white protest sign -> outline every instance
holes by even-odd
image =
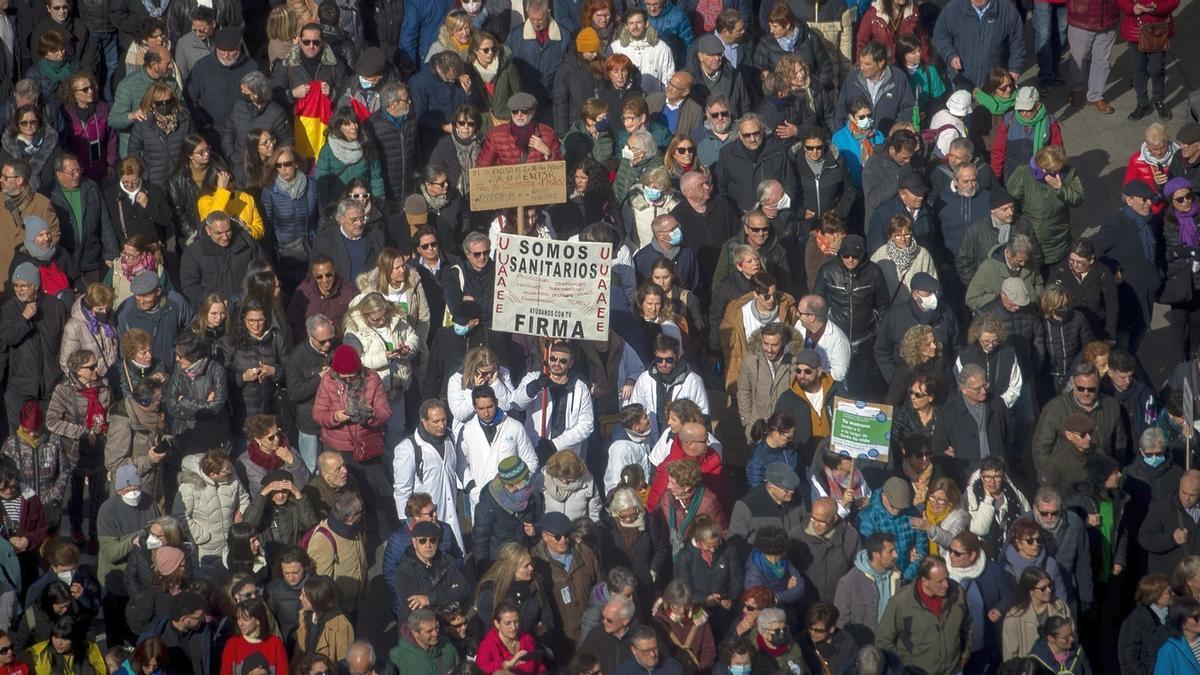
[[[495,251],[495,284],[492,329],[501,331],[553,338],[602,341],[608,339],[612,245],[607,243],[554,241],[534,237],[500,233]]]

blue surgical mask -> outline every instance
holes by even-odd
[[[864,130],[872,128],[873,122],[872,117],[868,117],[860,120],[856,119],[855,122],[857,127]]]
[[[643,186],[642,189],[643,196],[649,201],[654,202],[662,198],[663,193],[662,190],[648,186]]]
[[[609,128],[609,121],[607,117],[596,121],[595,125],[598,132],[606,132]]]
[[[1147,455],[1143,454],[1143,460],[1149,467],[1155,468],[1163,464],[1166,458],[1165,454]]]
[[[470,327],[465,325],[454,323],[453,328],[454,333],[459,336],[464,336],[468,334]]]
[[[729,668],[731,675],[749,675],[751,672],[751,664],[746,664],[744,665],[730,665]]]
[[[361,88],[368,90],[374,89],[375,85],[376,84],[361,76],[358,77]]]
[[[672,246],[677,246],[682,243],[683,239],[683,234],[680,228],[677,227],[671,232],[669,241]]]

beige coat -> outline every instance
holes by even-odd
[[[340,608],[348,612],[354,612],[358,607],[365,588],[365,581],[368,569],[365,556],[365,549],[361,533],[356,539],[347,539],[334,532],[329,526],[328,519],[320,521],[308,542],[307,552],[312,560],[316,574],[332,578],[337,586],[341,600]]]
[[[1023,611],[1013,608],[1008,611],[1003,621],[1002,630],[1002,659],[1006,660],[1027,655],[1039,638],[1037,615],[1032,611]],[[1052,604],[1047,607],[1047,618],[1051,616],[1063,616],[1071,619],[1071,612],[1065,601],[1057,598]]]
[[[109,338],[104,336],[102,332],[98,334],[90,331],[81,306],[82,298],[77,298],[70,309],[70,315],[64,327],[59,356],[60,366],[64,373],[69,371],[67,363],[71,353],[80,349],[91,351],[97,358],[98,368],[95,375],[103,378],[111,367],[119,363],[118,342],[116,334]],[[114,303],[114,308],[120,303]]]
[[[24,244],[25,232],[24,224],[16,222],[9,210],[0,203],[0,271],[4,277],[0,279],[0,293],[6,291],[11,278],[9,272],[17,248]],[[21,213],[22,217],[39,216],[49,224],[52,241],[57,244],[62,236],[58,218],[49,199],[42,194],[34,193],[32,200]]]
[[[345,615],[340,614],[327,621],[321,634],[318,638],[316,645],[316,652],[324,655],[336,663],[347,656],[351,644],[356,639],[353,627]],[[304,652],[308,632],[313,625],[308,617],[309,612],[302,611],[296,635],[297,651],[296,660],[299,661],[301,656]]]
[[[731,396],[736,395],[742,359],[746,353],[748,342],[742,315],[743,306],[754,300],[754,292],[751,291],[729,303],[719,328],[719,340],[726,363],[725,382],[726,392]],[[796,300],[788,293],[778,291],[780,295],[777,302],[778,314],[777,321],[787,326],[793,325],[797,319]]]
[[[759,330],[752,334],[747,340],[746,351],[737,374],[737,403],[740,420],[747,431],[748,439],[750,428],[756,420],[769,417],[775,408],[776,401],[790,387],[792,379],[792,361],[795,354],[804,344],[793,339],[794,333],[790,327],[785,325],[784,342],[784,353],[772,372],[769,362],[762,353]]]
[[[157,499],[164,499],[162,467],[162,463],[156,464],[149,460],[149,449],[156,446],[167,431],[166,426],[160,431],[156,431],[139,422],[130,410],[134,403],[129,398],[115,404],[109,408],[109,428],[105,446],[105,465],[110,477],[109,485],[110,493],[113,485],[112,480],[117,468],[124,464],[132,464],[137,468],[143,482],[141,489]]]

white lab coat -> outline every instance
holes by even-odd
[[[549,438],[559,450],[570,448],[586,461],[588,441],[594,429],[594,411],[588,385],[574,377],[573,387],[566,397],[567,408],[563,433]],[[511,400],[514,407],[527,412],[525,425],[531,439],[535,444],[542,438],[541,431],[543,424],[548,425],[554,414],[554,402],[547,395],[544,408],[542,390],[532,397],[527,394],[527,386],[542,375],[539,371],[529,372],[513,391]]]
[[[465,550],[460,524],[457,517],[457,506],[459,466],[465,462],[452,436],[448,434],[439,448],[429,443],[415,432],[396,446],[393,459],[394,495],[397,513],[401,521],[406,520],[405,507],[413,492],[429,494],[438,511],[439,519],[451,528],[461,549]],[[418,455],[420,459],[420,471],[418,471]]]
[[[652,376],[653,369],[645,371],[637,378],[632,396],[629,402],[641,404],[650,418],[652,429],[652,437],[656,437],[660,432],[657,425],[657,415],[660,405],[658,399],[658,384]],[[664,407],[672,401],[683,398],[691,400],[696,403],[706,416],[710,413],[709,403],[703,380],[698,374],[691,370],[680,383],[668,389],[668,400],[660,403]]]
[[[481,490],[498,475],[500,462],[509,456],[519,456],[527,465],[531,475],[539,468],[537,455],[525,429],[519,422],[507,416],[499,425],[493,442],[489,443],[478,418],[474,416],[464,424],[456,437],[458,446],[465,461],[458,465],[459,483],[464,486],[474,483],[469,495],[470,501],[470,514],[475,512]]]
[[[462,387],[462,372],[456,372],[450,376],[447,382],[447,404],[454,419],[453,434],[456,438],[464,423],[474,415],[474,407],[472,397],[472,389]],[[498,366],[498,376],[490,385],[496,393],[498,409],[507,411],[513,406],[511,401],[513,386],[509,370],[503,366]]]
[[[844,382],[850,364],[851,354],[850,342],[843,331],[830,320],[815,348],[821,358],[823,370],[829,373],[836,382]],[[798,320],[794,326],[802,343],[808,333]]]

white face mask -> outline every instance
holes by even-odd
[[[938,306],[938,298],[936,294],[932,294],[928,296],[921,297],[919,303],[922,309],[926,311],[934,311]]]
[[[776,208],[781,211],[784,210],[789,209],[791,205],[791,199],[789,195],[785,192],[779,200]]]
[[[62,572],[56,572],[56,575],[60,581],[61,581],[65,584],[70,585],[72,581],[73,577],[73,570]]]
[[[624,146],[621,151],[621,158],[632,162],[634,158],[634,151],[628,146]]]
[[[145,545],[148,550],[155,550],[162,547],[163,543],[161,538],[151,533],[148,533],[145,538]]]
[[[481,10],[484,3],[480,0],[468,0],[462,3],[462,9],[471,15],[478,14]]]
[[[133,490],[120,496],[124,502],[130,506],[135,506],[139,503],[142,492],[139,490]]]

